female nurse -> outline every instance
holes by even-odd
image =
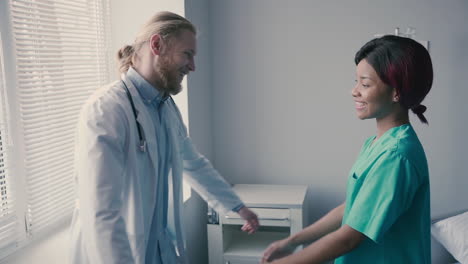
[[[409,120],[409,111],[414,112],[423,124],[428,122],[423,114],[426,109],[421,103],[431,89],[433,77],[432,63],[428,52],[422,45],[411,39],[395,36],[385,36],[367,42],[355,55],[356,71],[356,84],[352,91],[357,116],[361,119],[375,119],[378,133],[365,141],[358,157],[349,174],[345,202],[331,211],[319,220],[301,231],[285,239],[274,242],[264,252],[262,263],[305,263],[312,264],[336,259],[335,263],[341,264],[392,263],[431,264],[430,245],[430,195],[428,167],[424,150]],[[293,253],[298,245],[309,244],[302,249]]]

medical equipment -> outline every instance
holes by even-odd
[[[139,145],[140,151],[145,152],[146,152],[146,141],[143,129],[137,118],[138,116],[138,112],[135,108],[133,100],[130,92],[125,82],[125,81],[122,80],[126,93],[126,94],[131,105],[133,114],[135,119],[138,132],[139,136]]]
[[[402,33],[402,32],[399,27],[396,27],[394,31],[393,35],[410,38],[415,40],[421,44],[429,51],[429,41],[427,40],[419,40],[415,38],[416,36],[416,29],[413,27],[407,27],[406,32]],[[374,34],[374,37],[381,37],[388,34]]]

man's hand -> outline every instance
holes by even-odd
[[[292,245],[291,244],[287,238],[286,239],[280,240],[277,241],[270,244],[268,248],[264,251],[261,262],[262,264],[269,263],[274,260],[277,259],[282,258],[289,255],[293,253],[296,247]]]
[[[241,230],[250,234],[254,233],[258,228],[259,227],[259,223],[257,215],[248,208],[246,207],[242,207],[238,212],[238,214],[247,222],[242,226]]]

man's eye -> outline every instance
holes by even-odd
[[[366,88],[370,87],[370,85],[366,84],[362,84],[362,86]]]

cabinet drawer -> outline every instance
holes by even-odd
[[[260,260],[256,258],[227,258],[226,260],[225,258],[224,264],[259,264],[260,262]]]
[[[283,232],[289,228],[281,227],[270,228],[276,231],[258,231],[255,233],[250,235],[240,231],[237,227],[231,226],[231,228],[227,228],[224,230],[225,240],[223,255],[225,261],[230,261],[234,263],[245,263],[239,261],[244,261],[249,264],[252,261],[259,263],[264,251],[272,242],[283,239],[289,236],[289,232]]]
[[[265,226],[290,226],[290,209],[262,208],[249,208],[256,213],[260,222],[260,225]],[[225,224],[240,224],[240,225],[244,224],[244,221],[237,213],[232,212],[226,213],[221,221]]]

